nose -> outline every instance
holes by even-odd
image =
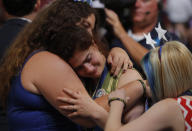
[[[91,28],[87,30],[92,37],[93,35],[93,33]]]
[[[86,63],[84,64],[84,68],[86,72],[87,73],[91,73],[95,71],[95,69],[94,65],[93,65],[90,63]]]

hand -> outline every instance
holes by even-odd
[[[123,72],[125,72],[128,68],[132,68],[133,66],[133,64],[128,55],[124,50],[118,47],[113,47],[115,48],[112,48],[107,59],[108,64],[112,65],[111,66],[111,74],[113,74],[113,76],[117,76],[120,71],[120,70],[123,66]]]
[[[105,8],[105,13],[107,17],[106,16],[106,20],[112,27],[115,35],[119,38],[124,35],[128,35],[127,34],[122,25],[119,19],[117,14],[113,11],[109,9]]]
[[[91,117],[94,112],[95,109],[98,108],[99,105],[96,104],[90,96],[82,94],[79,92],[72,92],[71,90],[64,88],[63,91],[70,96],[72,97],[70,98],[62,97],[58,97],[58,99],[59,101],[64,103],[68,103],[70,105],[63,105],[59,107],[60,109],[64,111],[68,111],[73,112],[66,115],[70,118],[71,117],[81,116],[84,117]]]

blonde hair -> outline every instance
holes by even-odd
[[[149,68],[148,71],[144,64],[143,66],[144,70],[148,78],[153,78],[153,80],[149,80],[149,81],[153,81],[151,85],[149,86],[155,86],[150,88],[154,88],[152,92],[154,99],[159,100],[166,98],[172,97],[176,97],[180,95],[192,87],[192,55],[190,51],[181,43],[177,41],[171,41],[166,43],[161,47],[159,47],[153,50],[149,53],[149,63],[151,63],[151,71],[149,74]],[[143,64],[145,63],[143,59]],[[148,75],[152,75],[152,77],[150,76]]]

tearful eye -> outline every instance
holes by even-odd
[[[91,54],[88,54],[87,59],[86,57],[85,63],[89,63],[91,60],[92,59]]]
[[[87,22],[83,22],[83,27],[87,29],[90,28],[90,24]]]

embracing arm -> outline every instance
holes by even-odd
[[[57,97],[65,97],[70,98],[70,96],[65,93],[62,92],[63,88],[65,88],[69,89],[73,91],[78,91],[82,93],[84,95],[88,95],[87,91],[86,90],[80,80],[75,73],[67,63],[57,56],[49,52],[44,51],[34,55],[26,64],[23,70],[22,74],[24,81],[29,81],[25,79],[27,78],[31,80],[31,85],[25,87],[29,87],[29,91],[33,85],[39,92],[38,94],[40,94],[44,96],[46,100],[62,114],[66,116],[71,112],[65,112],[60,109],[59,106],[65,104],[57,100]],[[74,122],[83,126],[90,127],[94,126],[96,124],[94,123],[88,119],[80,117],[75,117],[77,118],[70,119]]]
[[[141,83],[138,81],[136,80],[141,79],[142,81],[142,78],[139,73],[135,70],[131,69],[129,69],[123,74],[122,75],[120,79],[119,78],[118,86],[118,90],[124,89],[126,93],[126,96],[129,96],[130,98],[128,102],[129,107],[133,107],[131,106],[134,105],[137,100],[142,97],[143,93],[143,89]],[[100,97],[95,100],[96,102],[107,110],[109,111],[109,107],[107,103],[108,103],[108,95],[107,95]]]
[[[121,123],[121,119],[115,119],[121,117],[121,115],[123,108],[123,104],[119,102],[115,102],[115,101],[111,103],[111,107],[108,119],[106,124],[105,131],[128,131],[126,130],[135,131],[146,131],[165,130],[184,131],[184,122],[183,115],[181,111],[179,106],[175,100],[171,99],[166,99],[159,102],[150,108],[150,109],[137,119],[130,122],[130,123],[123,125]]]

